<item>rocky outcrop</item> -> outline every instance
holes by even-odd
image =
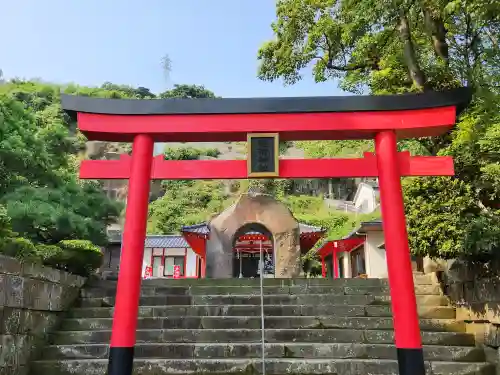
[[[207,246],[207,276],[214,278],[229,278],[233,276],[233,247],[236,236],[244,234],[245,229],[252,230],[256,228],[261,228],[271,236],[274,243],[275,255],[275,276],[281,278],[289,278],[298,276],[300,272],[300,261],[299,224],[290,211],[284,204],[267,195],[255,195],[243,194],[236,203],[210,221],[211,238]]]
[[[22,263],[15,259],[0,255],[0,374],[16,375],[27,374],[29,362],[46,343],[48,333],[58,326],[59,318],[62,312],[68,309],[77,297],[80,289],[86,279],[57,270],[28,263]]]

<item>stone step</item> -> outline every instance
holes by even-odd
[[[389,330],[393,329],[393,318],[367,317],[312,316],[276,316],[274,317],[265,317],[264,325],[266,329],[301,329],[305,328],[316,329],[329,328],[348,329]],[[138,329],[237,329],[261,329],[261,316],[255,316],[184,316],[180,317],[155,317],[138,319]],[[109,318],[103,318],[93,319],[81,318],[79,319],[67,319],[62,323],[61,331],[111,330],[113,320]],[[420,324],[422,330],[430,331],[465,332],[466,324],[452,319],[421,319]]]
[[[391,307],[386,305],[335,305],[268,305],[264,306],[264,312],[265,316],[310,316],[321,315],[325,316],[370,317],[392,317]],[[139,317],[146,317],[212,316],[260,316],[261,312],[261,305],[232,305],[228,306],[212,305],[197,306],[187,305],[175,305],[173,306],[159,306],[149,307],[143,306],[139,307]],[[111,318],[113,315],[113,307],[95,307],[93,308],[75,308],[68,312],[68,316],[74,318]],[[419,307],[419,317],[429,319],[456,319],[456,314],[455,308],[448,306],[439,306],[429,307]]]
[[[303,285],[316,286],[330,286],[334,287],[345,286],[385,286],[389,284],[387,279],[368,278],[370,279],[356,278],[326,279],[322,278],[293,278],[289,279],[271,278],[267,278],[263,280],[264,286],[299,286]],[[160,279],[154,279],[142,280],[141,286],[158,286],[162,287],[181,286],[187,287],[196,286],[259,286],[261,281],[257,278],[252,279],[248,278],[236,279],[238,278],[213,279],[209,278],[199,279]],[[425,275],[414,275],[414,285],[436,285],[437,281],[432,273]],[[104,280],[94,280],[89,282],[88,287],[105,288],[116,288],[116,281]]]
[[[265,358],[340,358],[367,359],[397,359],[397,353],[394,345],[378,344],[349,344],[315,343],[307,344],[292,342],[288,343],[265,344]],[[135,345],[135,358],[159,358],[180,359],[197,358],[201,359],[230,358],[261,358],[261,343],[202,343],[190,344],[184,343],[168,344],[148,344],[144,343]],[[107,359],[109,352],[109,345],[97,344],[90,345],[55,345],[45,348],[42,356],[45,360],[92,359]],[[485,361],[484,350],[478,347],[432,346],[424,346],[424,358],[429,361],[472,362],[480,362]]]
[[[313,278],[266,278],[262,281],[264,286],[277,286],[281,287],[292,286],[329,286],[333,287],[354,286],[364,285],[365,286],[383,286],[388,285],[387,279],[335,279]],[[142,280],[141,286],[146,287],[167,287],[178,286],[183,287],[206,286],[210,287],[245,286],[260,286],[260,280],[257,278],[226,278],[215,279],[211,278],[195,279],[168,279],[159,278],[155,279]],[[88,283],[88,287],[107,288],[116,288],[117,281],[101,280],[94,280]]]
[[[265,372],[270,375],[297,374],[376,375],[399,375],[397,360],[349,359],[298,359],[270,358],[265,360]],[[232,359],[138,359],[134,361],[134,375],[145,375],[160,374],[171,375],[209,374],[262,374],[262,363],[260,359]],[[36,370],[36,375],[105,375],[108,363],[107,359],[95,360],[36,361],[33,365]],[[495,375],[495,365],[486,363],[454,362],[426,362],[426,373],[436,375]]]
[[[264,295],[281,294],[307,294],[364,295],[389,295],[389,287],[385,285],[383,286],[334,286],[328,285],[324,286],[312,285],[298,285],[294,286],[264,286]],[[155,286],[142,286],[141,291],[141,296],[178,295],[260,295],[260,288],[257,284],[256,286],[190,286],[186,287],[182,286],[173,286],[169,287]],[[80,294],[82,298],[93,298],[114,297],[116,293],[116,288],[93,288],[88,288],[82,289]],[[437,285],[415,285],[415,293],[418,295],[442,295],[441,288]]]
[[[287,342],[320,343],[354,343],[377,344],[393,344],[393,330],[366,330],[344,329],[265,329],[265,341],[271,343]],[[259,342],[261,338],[261,329],[150,329],[148,330],[137,330],[136,339],[138,343],[168,343],[211,342],[215,343],[240,342]],[[111,330],[101,330],[99,331],[60,331],[54,334],[52,344],[57,345],[86,344],[102,344],[110,342]],[[475,338],[473,334],[460,332],[424,332],[422,334],[422,341],[424,345],[466,346],[475,344]]]
[[[298,295],[282,294],[275,295],[265,295],[263,298],[264,305],[294,305],[298,304],[307,305],[323,305],[327,304],[356,305],[369,305],[386,304],[390,303],[391,298],[388,296],[352,295],[314,294],[302,294]],[[154,296],[140,297],[139,305],[144,306],[189,305],[256,305],[261,303],[261,297],[254,295],[199,295],[195,296],[179,295],[168,295],[166,296]],[[416,295],[417,305],[434,306],[445,306],[449,303],[446,297],[438,295]],[[85,298],[80,301],[80,307],[107,307],[114,306],[115,297],[106,297],[104,298]]]

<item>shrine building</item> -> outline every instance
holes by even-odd
[[[325,234],[325,229],[298,222],[284,204],[267,195],[243,194],[236,203],[207,222],[180,228],[181,234],[167,235],[146,235],[142,269],[143,277],[174,278],[174,267],[178,266],[179,278],[222,278],[259,277],[261,253],[263,260],[263,276],[287,278],[299,276],[301,271],[300,256],[308,252]],[[121,237],[115,233],[104,253],[103,265],[100,271],[104,277],[114,278],[118,273],[121,250]]]

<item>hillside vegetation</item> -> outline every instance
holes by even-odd
[[[306,67],[311,66],[314,79],[318,82],[337,79],[343,89],[351,92],[379,95],[447,89],[464,86],[472,87],[474,95],[471,105],[460,117],[456,129],[441,137],[399,141],[399,148],[420,155],[449,155],[455,157],[455,177],[407,178],[403,180],[411,248],[415,254],[448,258],[462,257],[485,261],[500,255],[500,56],[497,36],[500,32],[500,6],[498,2],[452,0],[421,2],[361,0],[355,3],[349,0],[331,1],[278,0],[276,8],[276,19],[272,26],[274,39],[264,44],[258,54],[260,79],[271,81],[281,79],[290,85],[300,80]],[[106,197],[102,182],[78,181],[77,176],[78,160],[83,157],[104,158],[107,152],[130,152],[130,145],[109,143],[93,155],[85,155],[85,140],[59,106],[59,92],[97,97],[149,99],[181,97],[186,98],[213,98],[217,95],[200,85],[178,85],[158,95],[143,87],[136,88],[106,83],[100,87],[61,86],[35,81],[12,80],[0,84],[0,248],[2,252],[69,269],[82,261],[74,254],[98,254],[97,247],[106,243],[106,226],[120,219],[124,205]],[[238,196],[251,188],[274,196],[288,205],[297,219],[305,223],[326,227],[329,238],[338,238],[347,234],[362,221],[379,217],[379,211],[369,215],[356,215],[327,209],[321,196],[298,194],[292,181],[276,179],[233,181],[164,181],[156,200],[150,206],[148,229],[150,233],[175,233],[183,225],[205,221],[233,203]],[[371,141],[318,141],[280,144],[281,153],[298,150],[307,157],[353,157],[374,149]],[[202,158],[244,157],[244,145],[236,143],[201,147],[187,143],[165,149],[164,158],[190,160]]]
[[[61,256],[59,249],[62,240],[85,240],[89,244],[102,245],[106,243],[106,225],[118,221],[123,212],[123,205],[106,197],[102,190],[102,182],[79,181],[76,177],[78,161],[84,154],[85,140],[59,107],[59,91],[99,97],[123,98],[192,97],[211,97],[215,95],[201,86],[179,86],[166,93],[155,95],[146,89],[106,84],[99,88],[81,87],[72,85],[63,87],[39,82],[13,81],[0,85],[2,138],[0,174],[1,233],[3,251],[7,253],[38,258],[48,264],[65,262],[48,258]],[[413,252],[424,255],[443,256],[472,256],[478,259],[489,259],[498,247],[498,228],[495,224],[497,212],[495,208],[497,183],[495,171],[497,149],[498,123],[492,122],[488,114],[471,110],[463,116],[453,140],[446,149],[457,158],[457,178],[406,179],[404,183],[407,205],[410,238]],[[380,217],[380,211],[366,216],[332,210],[326,207],[321,196],[294,194],[292,181],[275,179],[262,180],[222,181],[163,181],[160,197],[151,203],[148,225],[148,233],[177,233],[181,226],[203,222],[232,204],[240,194],[248,191],[249,187],[273,195],[288,205],[295,216],[301,222],[326,228],[328,238],[332,239],[344,237],[361,222]],[[307,157],[354,157],[373,148],[372,142],[358,141],[331,142],[319,141],[283,145],[282,152],[291,146],[302,149]],[[201,148],[190,143],[165,148],[165,158],[189,160],[222,157],[217,147]],[[482,190],[477,188],[479,182],[491,191],[489,205],[477,200]],[[479,121],[486,121],[483,131],[470,136],[469,126]],[[130,146],[122,144],[107,144],[108,149],[120,152],[130,152]],[[472,149],[484,150],[474,158],[465,156]],[[244,145],[235,143],[233,147],[244,154]],[[412,144],[401,143],[401,149],[409,149]],[[481,210],[476,209],[482,204],[486,207]]]

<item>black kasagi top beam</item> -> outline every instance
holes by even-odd
[[[349,112],[384,111],[413,110],[453,106],[457,106],[457,112],[461,112],[470,102],[472,93],[471,89],[466,87],[441,92],[431,91],[423,93],[415,93],[391,95],[335,96],[307,97],[257,98],[210,98],[188,99],[180,98],[158,99],[111,99],[62,94],[61,99],[62,108],[76,119],[76,112],[117,115],[180,115],[240,114],[305,113]]]

